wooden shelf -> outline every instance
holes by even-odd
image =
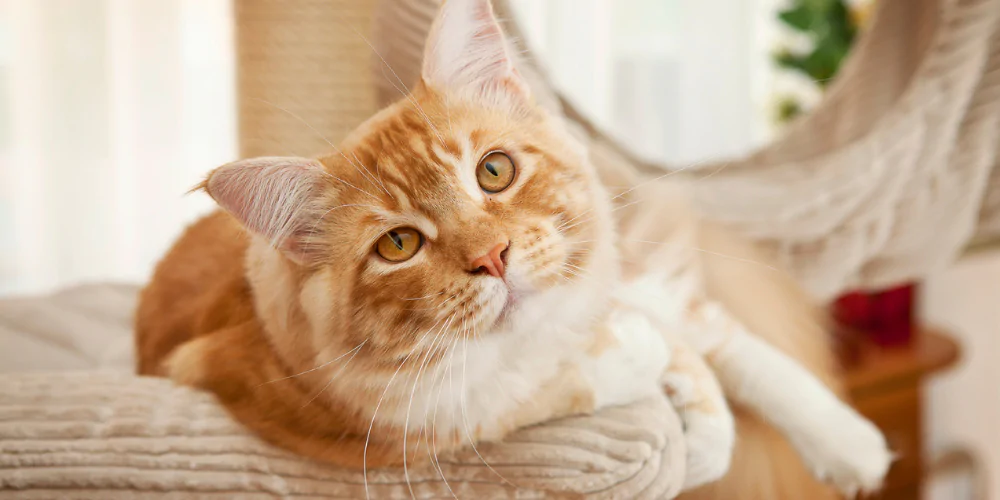
[[[890,470],[883,491],[872,498],[908,500],[920,499],[925,473],[925,461],[922,455],[923,443],[923,381],[926,377],[952,366],[958,361],[960,354],[959,346],[951,337],[939,330],[928,329],[920,332],[909,345],[894,347],[881,347],[860,335],[852,337],[849,360],[842,360],[845,384],[851,400],[860,413],[873,421],[885,434],[890,446],[899,457]]]
[[[956,363],[960,355],[958,344],[949,336],[938,330],[929,329],[919,333],[910,345],[894,347],[883,347],[864,340],[859,341],[852,359],[844,362],[844,379],[850,395],[855,399],[863,397],[873,392],[880,392],[917,383],[921,378],[945,369]]]

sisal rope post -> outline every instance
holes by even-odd
[[[313,156],[329,153],[332,149],[328,141],[335,144],[377,110],[371,66],[372,51],[367,42],[371,29],[375,0],[236,0],[234,4],[237,44],[237,73],[240,153],[242,157],[272,155]]]

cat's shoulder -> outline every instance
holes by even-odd
[[[244,261],[248,240],[244,232],[227,213],[219,211],[207,215],[190,226],[157,266],[151,280],[141,293],[135,319],[139,373],[154,374],[159,372],[161,362],[173,349],[201,332],[245,320],[252,307],[249,288],[244,275]]]

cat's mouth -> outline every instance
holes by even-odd
[[[503,304],[493,323],[494,329],[503,327],[509,325],[511,318],[523,301],[525,293],[508,280],[504,280],[505,296]]]
[[[505,294],[504,302],[494,322],[494,328],[501,327],[509,324],[513,316],[535,291],[519,274],[509,272],[503,281],[503,286]]]
[[[497,317],[496,324],[505,324],[511,314],[517,306],[519,301],[516,294],[511,290],[509,290],[504,304],[500,312]]]

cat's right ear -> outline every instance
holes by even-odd
[[[323,182],[329,177],[319,160],[296,157],[262,157],[236,161],[213,170],[198,188],[205,190],[219,205],[242,223],[247,229],[266,238],[290,258],[300,263],[308,261],[306,239],[309,235],[316,210],[317,199]]]
[[[431,87],[470,94],[478,99],[493,99],[501,96],[512,97],[521,101],[530,100],[529,86],[516,70],[504,33],[496,17],[490,0],[445,0],[432,26],[425,45],[422,72],[422,81]]]

